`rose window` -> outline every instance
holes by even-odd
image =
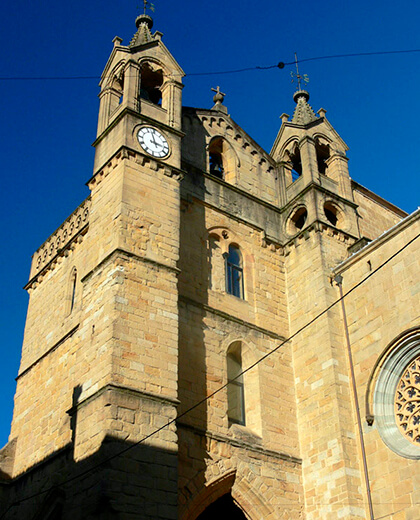
[[[395,396],[395,416],[397,425],[403,436],[415,445],[420,445],[420,355],[415,360],[411,362],[405,370],[397,385]]]

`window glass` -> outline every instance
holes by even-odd
[[[243,281],[243,276],[242,259],[241,254],[239,250],[236,246],[231,245],[229,248],[229,252],[226,261],[226,289],[227,293],[231,294],[239,298],[244,298]]]
[[[243,375],[240,375],[242,371],[241,355],[240,352],[229,353],[227,357],[228,387],[227,385],[228,401],[228,418],[230,423],[245,424],[244,386],[243,379]]]

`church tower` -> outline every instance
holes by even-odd
[[[419,214],[401,220],[407,214],[349,178],[345,144],[326,117],[326,110],[312,111],[307,90],[294,92],[295,109],[292,118],[285,114],[270,154],[234,121],[223,102],[226,95],[216,87],[213,108],[182,107],[183,72],[162,41],[162,33],[152,32],[153,20],[145,12],[136,19],[137,30],[128,46],[117,36],[100,81],[100,99],[93,174],[88,181],[89,196],[34,253],[27,287],[30,297],[9,442],[0,452],[0,520],[205,520],[209,518],[307,520],[366,519],[375,506],[378,518],[387,516],[388,497],[393,495],[394,520],[398,520],[401,501],[413,500],[410,518],[419,518],[415,486],[418,470],[400,456],[394,438],[381,423],[381,411],[393,422],[392,387],[381,367],[400,365],[400,377],[415,377],[420,353],[414,284],[418,270],[411,250],[391,265]],[[387,266],[362,295],[349,291],[347,323],[337,283],[356,288],[368,280],[382,264]],[[383,348],[403,331],[404,362],[397,359]],[[402,475],[407,467],[412,476],[401,485],[382,477],[392,473]],[[420,458],[419,448],[407,438],[403,442],[404,453]],[[366,424],[362,424],[358,406],[366,396]],[[384,435],[394,454],[379,446]],[[416,363],[412,366],[411,349],[415,342]],[[403,388],[398,403],[405,408]],[[413,488],[412,497],[400,495]]]
[[[163,43],[161,32],[152,33],[152,18],[144,14],[136,19],[137,31],[127,47],[117,36],[100,82],[100,103],[93,177],[88,182],[90,196],[34,255],[28,288],[30,300],[8,453],[10,476],[25,479],[29,469],[53,459],[56,466],[49,476],[28,487],[28,494],[38,494],[36,501],[42,519],[57,518],[64,502],[72,502],[72,518],[114,518],[116,514],[128,514],[129,507],[144,511],[142,518],[177,518],[177,436],[175,422],[177,402],[178,330],[177,264],[179,253],[181,120],[183,72]],[[10,518],[29,518],[28,503],[14,505]],[[142,439],[168,423],[172,423],[149,441]],[[41,490],[57,485],[57,493],[45,497]],[[76,478],[80,483],[79,493],[69,482]],[[126,451],[127,455],[114,460],[113,454]],[[96,471],[84,473],[91,466],[98,466]]]
[[[352,182],[348,171],[347,146],[326,118],[324,109],[320,109],[317,116],[309,104],[309,92],[299,89],[294,95],[296,106],[292,119],[286,114],[282,114],[282,125],[271,152],[279,165],[280,178],[283,184],[284,216],[284,231],[288,239],[285,245],[288,305],[291,336],[303,329],[293,341],[293,363],[296,376],[296,404],[307,519],[330,518],[365,518],[367,500],[357,434],[342,325],[338,305],[319,317],[320,312],[332,305],[337,300],[337,290],[331,280],[331,269],[349,254],[349,250],[360,238],[357,208],[353,196]],[[310,328],[305,326],[312,320],[316,320]],[[339,500],[330,498],[337,493]]]

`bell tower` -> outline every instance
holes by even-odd
[[[136,18],[137,31],[128,46],[123,46],[121,38],[115,37],[113,41],[114,47],[103,72],[100,84],[100,104],[97,135],[94,145],[96,149],[94,171],[102,167],[106,161],[122,147],[138,150],[140,145],[140,151],[176,167],[180,167],[181,114],[182,108],[182,79],[184,73],[162,41],[162,34],[157,31],[152,35],[153,20],[148,14],[142,14]],[[153,129],[141,131],[144,127]]]
[[[9,472],[11,478],[24,475],[35,466],[53,458],[67,460],[63,474],[54,471],[54,485],[72,502],[72,518],[109,518],[101,512],[104,507],[125,518],[133,511],[142,511],[142,518],[177,518],[177,433],[175,423],[178,401],[178,270],[180,221],[181,139],[182,70],[163,43],[161,32],[151,33],[152,18],[143,13],[136,19],[137,31],[128,47],[117,37],[100,82],[100,103],[93,175],[88,182],[90,196],[34,254],[28,288],[30,298],[8,453],[14,453]],[[27,502],[12,507],[16,518],[32,518],[31,505]],[[34,494],[47,485],[43,478],[28,494]],[[79,474],[76,491],[70,484]],[[42,508],[44,498],[41,494],[36,506]],[[39,518],[53,518],[40,512]],[[91,472],[96,463],[99,469]],[[150,440],[148,435],[157,430]]]
[[[282,198],[286,209],[285,220],[286,235],[293,236],[307,226],[316,223],[339,229],[358,239],[358,231],[356,207],[353,198],[346,154],[348,147],[326,118],[326,110],[321,108],[316,115],[309,103],[309,93],[305,90],[297,90],[293,97],[296,105],[292,120],[286,113],[281,116],[282,124],[270,154],[278,162],[280,171]]]
[[[347,146],[326,118],[326,110],[320,109],[316,115],[309,103],[309,93],[305,90],[297,90],[294,95],[296,106],[291,121],[286,113],[281,116],[282,124],[271,153],[278,165],[283,199],[283,230],[286,238],[285,249],[285,267],[287,274],[287,297],[291,335],[305,327],[293,342],[293,364],[298,383],[296,387],[299,440],[301,455],[304,461],[303,469],[305,494],[308,498],[308,519],[318,518],[316,511],[323,511],[321,504],[328,504],[329,489],[338,489],[340,494],[340,506],[332,506],[332,518],[347,515],[355,503],[364,503],[362,471],[359,461],[348,372],[342,329],[336,326],[340,319],[337,306],[318,318],[313,326],[306,329],[305,324],[316,318],[321,309],[327,309],[336,300],[336,292],[331,283],[331,269],[349,255],[348,249],[359,239],[357,206],[354,202],[346,155]],[[328,489],[323,484],[328,480]],[[330,518],[327,513],[321,517]]]

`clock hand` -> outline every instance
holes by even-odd
[[[152,138],[151,136],[152,142],[153,142],[155,146],[161,146],[156,142],[155,138],[154,133],[151,133]]]

